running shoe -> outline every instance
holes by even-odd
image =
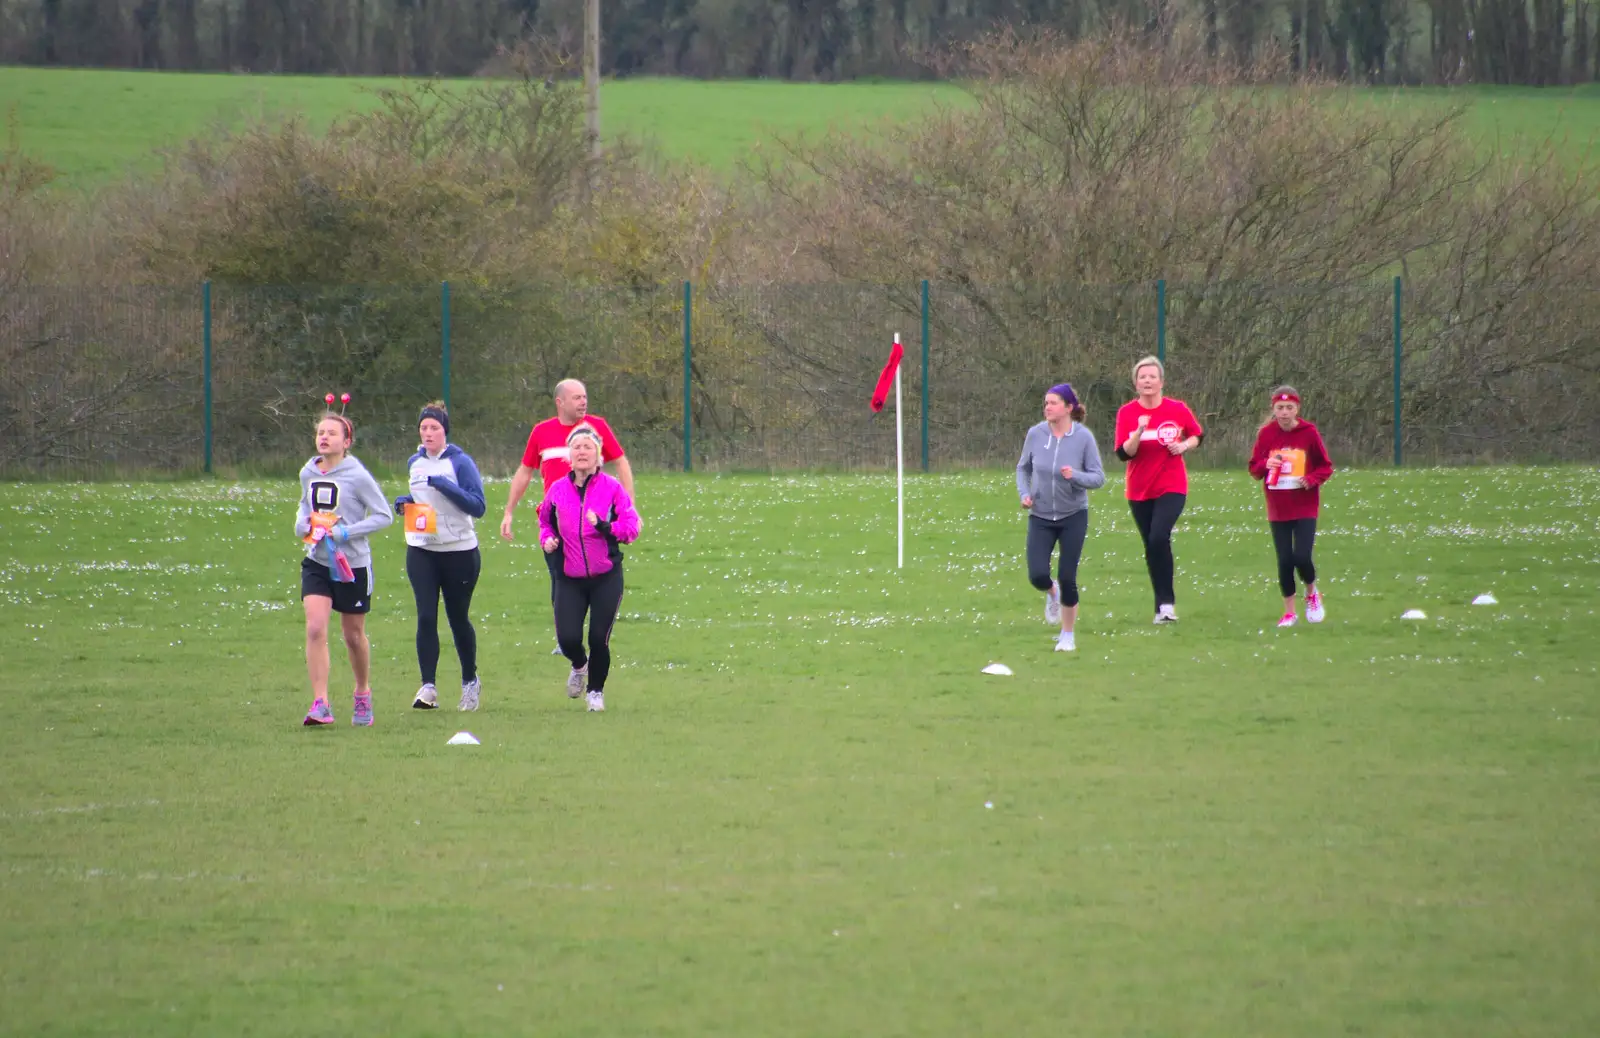
[[[1074,632],[1066,631],[1062,631],[1059,635],[1053,651],[1064,652],[1071,652],[1075,651],[1075,637]]]
[[[1175,606],[1171,604],[1164,604],[1159,606],[1153,620],[1153,624],[1160,625],[1175,623],[1179,620],[1175,610]]]
[[[1313,591],[1306,599],[1307,620],[1312,623],[1321,623],[1325,617],[1325,612],[1319,591]]]
[[[1280,628],[1287,628],[1295,626],[1298,621],[1297,614],[1291,610],[1284,613],[1277,625]]]
[[[477,711],[479,704],[479,697],[481,689],[481,681],[475,677],[469,681],[462,684],[461,695],[458,706],[458,710],[464,712]]]
[[[566,683],[567,694],[569,698],[576,699],[584,695],[588,678],[588,664],[581,668],[573,668]]]
[[[587,708],[588,712],[604,712],[605,706],[602,690],[590,690],[587,694],[586,698]]]
[[[372,726],[374,719],[370,692],[366,694],[357,694],[353,696],[353,705],[352,724],[356,726]]]
[[[1061,605],[1059,595],[1059,585],[1053,581],[1051,587],[1045,596],[1044,617],[1047,624],[1059,626]]]
[[[303,726],[317,726],[330,725],[334,723],[334,716],[329,705],[325,699],[320,699],[315,701],[305,716],[303,722]]]
[[[414,709],[432,710],[438,707],[436,686],[429,681],[420,687],[412,704]]]

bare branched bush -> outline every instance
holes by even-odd
[[[1039,388],[1066,375],[1105,389],[1108,403],[1126,392],[1126,362],[1155,347],[1151,294],[1129,289],[1167,279],[1172,390],[1211,417],[1235,450],[1247,445],[1265,388],[1293,374],[1317,387],[1318,411],[1347,452],[1370,455],[1385,438],[1390,365],[1387,278],[1403,269],[1416,278],[1453,278],[1474,301],[1509,295],[1530,308],[1559,256],[1576,272],[1600,256],[1600,230],[1590,178],[1562,179],[1552,162],[1496,179],[1458,132],[1456,114],[1408,114],[1341,87],[1284,79],[1280,62],[1231,66],[1178,39],[1157,48],[1142,34],[1114,32],[1087,42],[1003,31],[948,56],[943,71],[966,77],[974,104],[944,109],[921,123],[883,126],[876,138],[793,144],[788,164],[769,168],[766,178],[801,252],[837,279],[903,283],[923,276],[935,279],[946,319],[936,337],[934,426],[979,412],[1006,416],[1007,435],[1035,409]],[[1566,311],[1565,350],[1532,349],[1535,324],[1489,326],[1469,341],[1414,327],[1406,343],[1424,374],[1434,350],[1458,353],[1480,368],[1494,348],[1561,366],[1592,356],[1600,315]],[[1420,389],[1413,397],[1418,423],[1445,428],[1477,412],[1471,398]],[[1009,443],[968,440],[962,453],[992,459]],[[1506,417],[1501,431],[1515,433],[1523,422]]]

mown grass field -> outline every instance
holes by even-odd
[[[92,188],[137,170],[155,169],[154,148],[176,145],[220,125],[235,125],[247,117],[298,113],[320,127],[345,112],[374,104],[374,92],[397,80],[320,77],[209,75],[0,67],[0,115],[15,111],[24,150],[58,168],[67,187]],[[803,84],[762,81],[707,82],[649,78],[606,82],[603,92],[603,133],[629,135],[654,145],[665,155],[727,172],[781,136],[868,129],[877,121],[911,119],[935,103],[964,104],[962,92],[949,85],[913,83]],[[1467,104],[1466,128],[1489,154],[1530,155],[1536,143],[1555,138],[1566,161],[1587,164],[1600,158],[1594,139],[1600,128],[1600,84],[1568,89],[1482,88],[1369,92],[1375,103],[1442,109],[1453,103]]]
[[[293,482],[8,485],[0,562],[0,646],[9,687],[0,782],[0,1028],[4,1034],[1087,1035],[1574,1035],[1600,1032],[1600,910],[1593,883],[1600,850],[1599,474],[1592,468],[1342,471],[1328,487],[1319,553],[1329,621],[1280,632],[1259,490],[1239,473],[1198,473],[1178,536],[1180,625],[1154,629],[1135,533],[1115,489],[1095,495],[1077,655],[1057,654],[1020,564],[1023,523],[1007,471],[911,478],[907,567],[895,572],[892,484],[884,477],[643,477],[644,539],[631,551],[607,714],[587,715],[563,696],[564,662],[551,656],[545,569],[530,541],[486,543],[478,613],[485,709],[476,715],[408,710],[416,681],[399,531],[380,541],[374,642],[377,727],[353,730],[343,693],[333,730],[305,730]],[[479,748],[444,745],[460,727],[481,736]],[[1014,678],[980,675],[991,660],[1010,664]],[[447,633],[441,684],[456,677]]]

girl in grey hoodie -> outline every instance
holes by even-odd
[[[1026,553],[1029,581],[1046,595],[1045,614],[1047,623],[1060,625],[1055,651],[1075,651],[1075,624],[1079,599],[1076,576],[1088,524],[1088,491],[1104,486],[1105,478],[1095,438],[1082,421],[1086,413],[1070,384],[1062,383],[1051,387],[1044,396],[1044,421],[1028,430],[1016,471],[1017,490],[1022,507],[1029,510]],[[1052,583],[1050,572],[1051,554],[1060,545],[1058,580]]]
[[[355,680],[352,724],[369,727],[373,722],[370,682],[370,649],[364,626],[373,591],[369,535],[391,524],[394,516],[379,485],[364,466],[348,452],[353,443],[353,425],[347,417],[329,412],[318,421],[315,434],[317,454],[300,470],[301,493],[295,529],[306,545],[301,567],[301,591],[306,620],[306,663],[315,701],[302,722],[307,726],[331,725],[335,720],[327,699],[330,664],[327,632],[332,611],[340,613],[342,632]]]

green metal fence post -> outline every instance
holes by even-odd
[[[212,313],[211,283],[208,279],[202,286],[203,324],[203,376],[204,472],[210,474],[213,470],[213,398]]]
[[[1402,359],[1403,355],[1402,334],[1403,329],[1402,286],[1402,276],[1395,276],[1393,283],[1393,451],[1395,467],[1403,465],[1402,444]]]
[[[930,467],[929,438],[930,360],[930,296],[929,281],[925,278],[921,283],[921,337],[922,357],[921,418],[921,471],[928,472]]]
[[[1157,356],[1164,366],[1165,358],[1166,334],[1166,286],[1164,278],[1157,281]]]
[[[686,474],[692,470],[692,425],[691,402],[692,370],[692,282],[685,280],[683,288],[683,307],[684,311],[683,332],[684,359],[683,364],[683,406],[682,425],[683,447],[683,469]]]
[[[451,297],[449,281],[443,281],[441,285],[441,342],[442,352],[441,363],[442,385],[442,399],[448,412],[451,399]]]

